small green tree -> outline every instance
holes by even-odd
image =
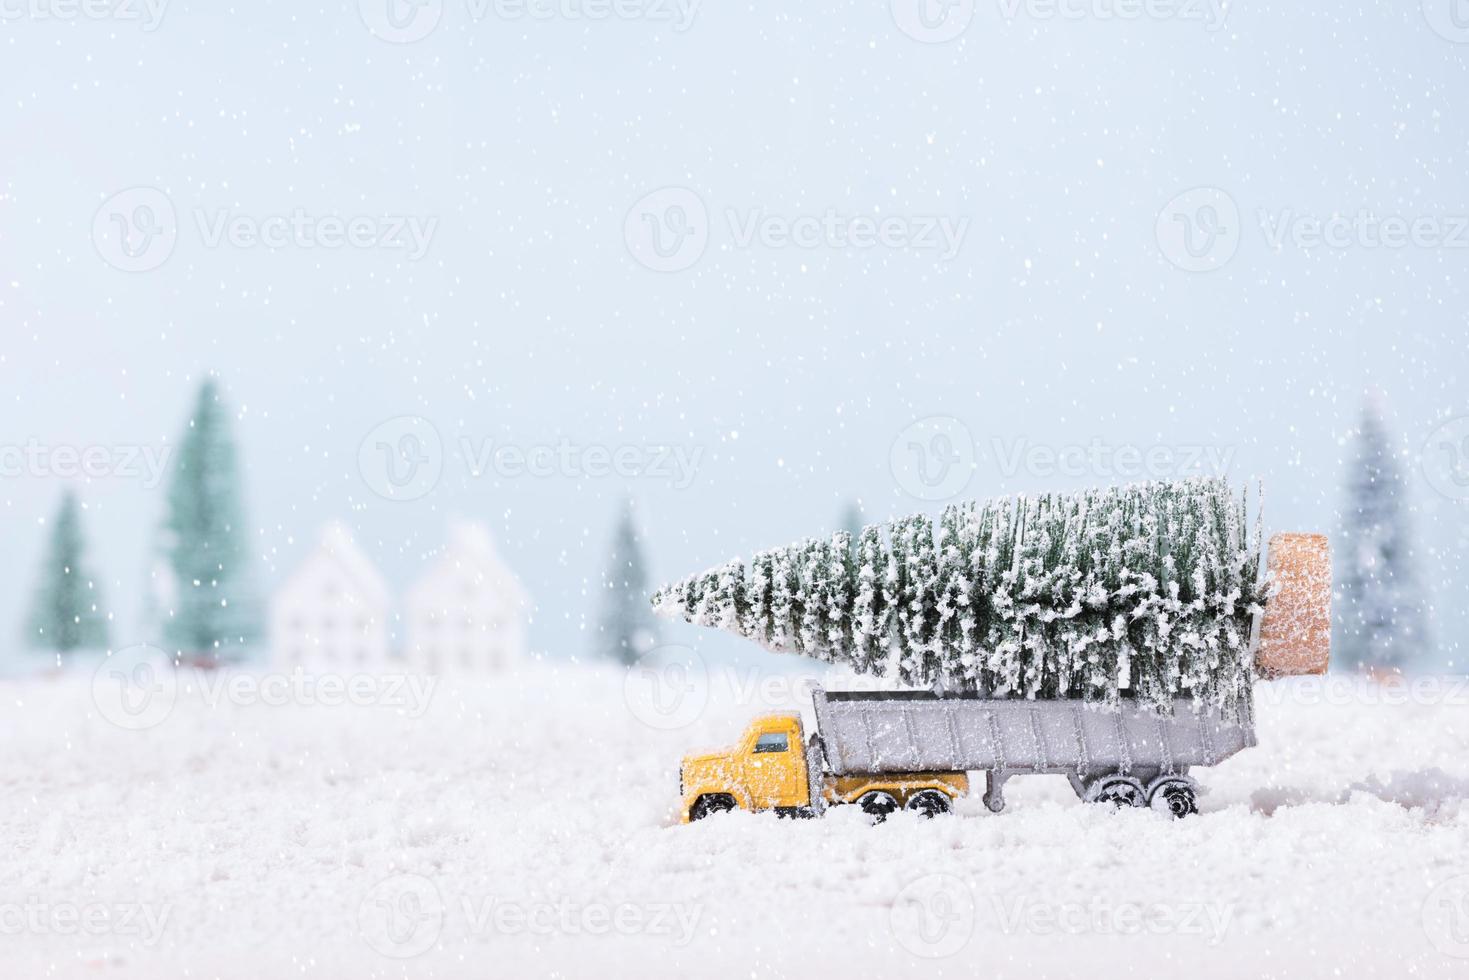
[[[101,597],[94,580],[84,566],[84,542],[77,499],[73,492],[67,491],[63,496],[53,526],[46,556],[41,569],[40,583],[27,626],[27,638],[30,648],[55,652],[59,655],[82,649],[104,650],[109,644],[108,618],[101,610]]]
[[[203,383],[180,445],[168,497],[168,515],[163,528],[162,554],[169,579],[161,603],[164,642],[181,657],[226,658],[251,646],[262,634],[259,601],[251,587],[236,454],[229,430],[229,420],[214,379]]]
[[[597,654],[629,666],[658,643],[658,634],[648,603],[648,582],[638,534],[630,505],[623,507],[616,526],[607,571],[602,584],[603,607],[597,640]]]

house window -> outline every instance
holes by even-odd
[[[789,748],[788,735],[783,733],[766,733],[759,736],[754,749],[754,754],[787,752]]]

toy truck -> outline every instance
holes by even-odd
[[[932,815],[950,811],[952,800],[969,791],[968,775],[957,767],[900,767],[894,755],[890,765],[865,771],[851,770],[838,771],[830,766],[823,741],[817,736],[805,740],[799,713],[768,714],[753,720],[734,747],[725,752],[685,757],[680,768],[683,823],[738,808],[755,811],[773,810],[784,815],[815,816],[832,804],[855,803],[879,820],[901,807]],[[819,690],[814,695],[819,700],[826,696]]]
[[[1237,720],[1196,710],[1182,700],[1169,717],[1136,706],[1111,711],[1066,701],[941,696],[929,691],[827,692],[817,687],[812,696],[818,732],[805,740],[799,714],[771,714],[756,719],[730,751],[686,758],[681,769],[682,801],[685,822],[729,809],[770,810],[795,815],[817,815],[830,805],[855,803],[876,820],[903,808],[929,817],[949,812],[955,799],[969,791],[968,771],[986,773],[985,805],[994,813],[1003,810],[1005,781],[1019,774],[1065,774],[1078,797],[1087,802],[1153,807],[1180,817],[1196,812],[1196,787],[1189,768],[1215,764],[1256,743],[1249,705]]]
[[[833,804],[856,804],[877,821],[903,808],[929,817],[949,812],[955,799],[969,792],[969,771],[985,772],[984,804],[994,813],[1003,810],[1005,781],[1019,774],[1063,774],[1082,801],[1120,806],[1149,806],[1181,818],[1197,812],[1192,766],[1212,766],[1256,743],[1252,703],[1246,697],[1237,715],[1226,716],[1178,699],[1168,716],[1125,701],[1120,708],[1092,707],[1076,701],[945,695],[934,691],[834,692],[812,691],[817,732],[806,738],[799,713],[771,714],[756,718],[729,751],[685,757],[680,768],[681,812],[685,823],[735,808],[814,817]],[[1256,622],[1252,644],[1256,676],[1266,678],[1324,672],[1329,655],[1329,555],[1325,539],[1314,535],[1278,535],[1271,543],[1271,567],[1280,587]]]

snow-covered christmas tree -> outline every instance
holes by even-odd
[[[84,565],[84,541],[81,526],[80,509],[75,493],[68,491],[63,496],[52,530],[47,552],[41,570],[41,580],[27,626],[27,643],[34,649],[52,651],[60,655],[81,649],[102,650],[109,645],[108,618],[101,610],[101,598],[94,579]]]
[[[1422,596],[1417,585],[1407,509],[1404,502],[1407,488],[1377,403],[1371,399],[1365,406],[1347,479],[1342,533],[1337,551],[1339,559],[1335,646],[1339,662],[1353,669],[1389,670],[1403,667],[1423,651],[1427,638]]]
[[[943,511],[936,529],[922,514],[863,529],[853,552],[847,532],[758,553],[747,566],[737,560],[662,589],[652,599],[660,614],[735,632],[775,651],[801,654],[877,675],[895,674],[906,684],[970,693],[1115,703],[1132,697],[1167,712],[1178,697],[1233,710],[1248,697],[1252,678],[1250,632],[1267,590],[1260,578],[1260,528],[1251,531],[1249,494],[1235,497],[1224,480],[1210,479],[1150,483],[1081,492],[955,504]]]

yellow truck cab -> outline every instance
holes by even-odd
[[[685,756],[680,767],[681,820],[685,823],[736,808],[758,812],[772,810],[785,815],[815,816],[828,805],[856,803],[877,821],[902,808],[930,816],[949,812],[953,800],[969,791],[968,776],[962,772],[922,772],[832,775],[826,771],[823,748],[817,738],[806,741],[800,716],[794,713],[762,715],[751,722],[734,746],[726,751]]]

